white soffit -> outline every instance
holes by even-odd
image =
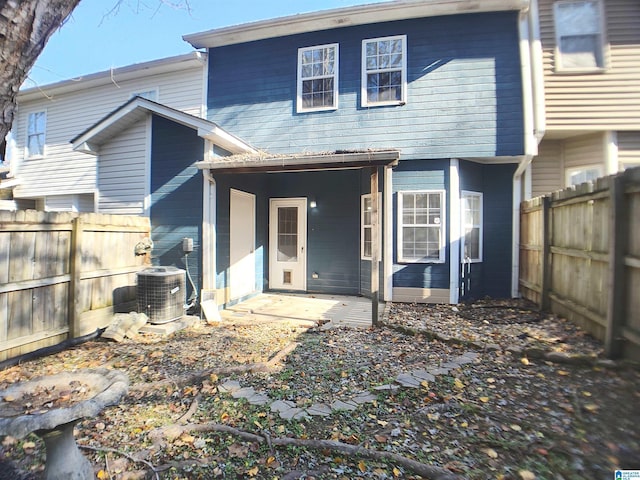
[[[344,27],[408,19],[459,14],[505,11],[523,11],[528,9],[530,0],[397,0],[397,1],[372,4],[307,13],[232,26],[182,36],[188,42],[195,48],[210,48],[290,35]]]

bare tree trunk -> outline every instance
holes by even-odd
[[[26,78],[31,68],[42,51],[53,32],[65,22],[75,7],[79,4],[80,0],[0,0],[0,139],[4,139],[11,127],[15,112],[17,92]]]

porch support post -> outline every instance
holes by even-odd
[[[371,236],[371,291],[372,313],[372,326],[377,326],[379,318],[379,286],[380,282],[379,277],[380,246],[379,237],[380,232],[379,219],[378,177],[378,167],[372,167],[370,179],[371,203],[371,223],[372,227]]]

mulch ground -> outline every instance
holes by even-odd
[[[0,372],[0,387],[38,376],[85,368],[114,367],[129,374],[130,392],[120,404],[78,424],[76,438],[100,478],[119,479],[245,478],[268,479],[366,479],[421,478],[398,464],[326,449],[315,450],[297,446],[279,447],[247,440],[235,434],[193,429],[157,442],[158,432],[171,426],[216,424],[269,438],[332,440],[377,451],[395,453],[470,479],[611,479],[615,469],[640,469],[640,370],[634,365],[604,361],[601,344],[561,318],[542,314],[521,301],[483,301],[468,306],[391,304],[383,326],[367,330],[344,329],[308,330],[291,323],[199,325],[164,338],[146,334],[117,343],[99,339]],[[366,389],[377,392],[377,400],[360,406],[357,410],[304,420],[284,420],[269,409],[218,391],[218,386],[231,378],[274,399],[289,400],[302,407],[318,402],[327,403]],[[0,478],[22,478],[10,467],[20,471],[23,479],[42,475],[45,448],[38,437],[31,435],[21,440],[5,437],[0,448]],[[451,359],[466,352],[479,353],[476,360],[418,387],[379,391],[374,387],[391,384],[398,374],[446,364]],[[297,343],[282,362],[269,362],[293,342]]]

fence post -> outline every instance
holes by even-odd
[[[541,288],[540,309],[543,311],[549,311],[550,307],[551,275],[551,269],[552,261],[551,254],[552,232],[551,205],[551,198],[545,195],[542,199],[542,217],[541,224],[542,230],[541,235],[542,239],[541,262]]]
[[[611,178],[610,189],[609,240],[609,254],[607,322],[605,336],[605,353],[608,358],[619,358],[622,354],[622,342],[621,331],[624,321],[626,299],[625,276],[625,268],[624,259],[627,251],[628,229],[628,223],[626,217],[624,174],[619,174]]]
[[[69,338],[75,338],[80,336],[80,288],[82,264],[82,239],[83,227],[81,217],[75,217],[72,222],[70,253],[70,280],[68,296],[69,335]]]

